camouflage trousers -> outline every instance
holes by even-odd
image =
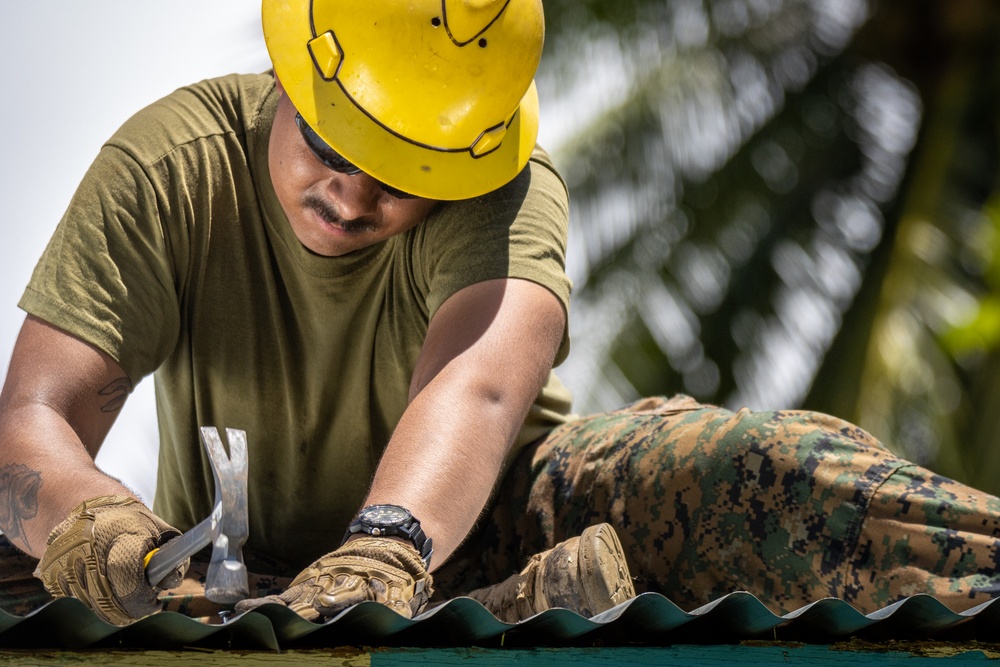
[[[782,614],[824,597],[841,598],[866,614],[916,592],[932,594],[957,612],[1000,595],[1000,500],[899,458],[858,427],[826,415],[804,411],[732,412],[679,397],[645,399],[618,411],[583,418],[560,427],[524,453],[499,487],[493,505],[476,534],[437,575],[438,589],[447,595],[504,579],[532,555],[603,521],[612,524],[620,537],[638,592],[657,591],[688,611],[738,589],[751,592],[773,611]]]
[[[618,411],[578,419],[560,427],[522,452],[505,476],[475,531],[453,557],[434,573],[438,601],[501,581],[524,566],[531,556],[581,532],[590,525],[607,521],[618,531],[638,591],[658,591],[684,609],[693,609],[738,589],[751,592],[779,614],[824,597],[841,598],[866,614],[914,593],[930,593],[958,612],[1000,594],[1000,500],[894,456],[867,432],[836,418],[806,411],[731,412],[682,397],[645,399]],[[0,544],[0,608],[23,614],[46,598],[30,574],[35,562]],[[205,563],[194,563],[183,585],[163,598],[165,608],[205,617],[216,610],[203,596]],[[261,596],[281,591],[290,578],[251,576],[251,595]]]

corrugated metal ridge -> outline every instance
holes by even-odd
[[[589,620],[565,609],[551,609],[514,625],[502,623],[476,601],[466,598],[455,599],[409,620],[372,601],[358,605],[323,623],[308,622],[281,605],[266,605],[253,612],[231,617],[226,623],[213,625],[172,612],[156,614],[121,628],[100,620],[77,599],[56,599],[23,618],[0,611],[0,647],[67,649],[120,647],[150,649],[167,649],[191,646],[253,650],[276,650],[307,647],[367,646],[500,646],[661,645],[703,643],[723,644],[764,637],[827,644],[853,636],[875,639],[910,640],[941,636],[1000,643],[1000,608],[994,600],[963,612],[954,612],[930,595],[916,595],[864,616],[843,600],[823,599],[782,616],[776,615],[750,593],[734,592],[691,612],[685,612],[661,595],[647,592]]]

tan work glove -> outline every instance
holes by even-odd
[[[83,601],[102,619],[115,624],[122,625],[160,610],[156,595],[161,589],[150,586],[145,577],[144,558],[149,552],[180,534],[145,507],[141,502],[126,496],[98,496],[75,507],[69,517],[53,529],[47,540],[47,547],[34,573],[43,583],[47,591],[55,597],[75,597]],[[178,586],[188,566],[186,562],[161,582],[163,590]]]
[[[251,611],[264,604],[273,603],[286,605],[307,620],[316,620],[322,617],[331,617],[349,607],[364,601],[375,601],[385,605],[407,618],[417,614],[426,604],[432,592],[432,577],[428,574],[418,553],[413,546],[396,540],[381,538],[363,537],[351,541],[314,562],[297,576],[283,594],[238,602],[235,608],[237,612]]]

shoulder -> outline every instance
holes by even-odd
[[[249,75],[232,75],[206,80],[180,88],[136,113],[106,142],[106,146],[114,147],[130,155],[143,166],[154,163],[177,148],[208,139],[233,139],[246,146],[249,136],[267,128],[268,111],[273,115],[273,102],[275,97],[273,77],[268,73]]]
[[[480,197],[442,204],[421,224],[410,231],[406,245],[408,257],[427,297],[427,310],[430,315],[448,298],[464,287],[483,281],[501,278],[524,278],[548,287],[568,307],[570,284],[565,272],[565,256],[568,232],[568,198],[565,185],[543,150],[537,149],[521,173],[507,185]]]
[[[539,187],[547,187],[555,190],[565,197],[568,193],[568,188],[565,182],[553,163],[551,158],[547,152],[539,146],[536,146],[529,161],[529,167],[539,180]]]
[[[515,225],[543,226],[565,231],[568,224],[568,191],[566,186],[547,153],[541,147],[536,147],[528,163],[518,176],[509,183],[485,195],[471,199],[444,203],[436,209],[429,222],[439,229],[457,225],[463,232],[476,236],[490,226],[508,229]]]

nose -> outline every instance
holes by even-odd
[[[336,174],[330,181],[330,187],[332,198],[336,201],[338,210],[342,218],[346,220],[352,220],[366,218],[373,218],[377,215],[379,202],[382,192],[376,180],[364,173],[359,173],[352,175]]]

